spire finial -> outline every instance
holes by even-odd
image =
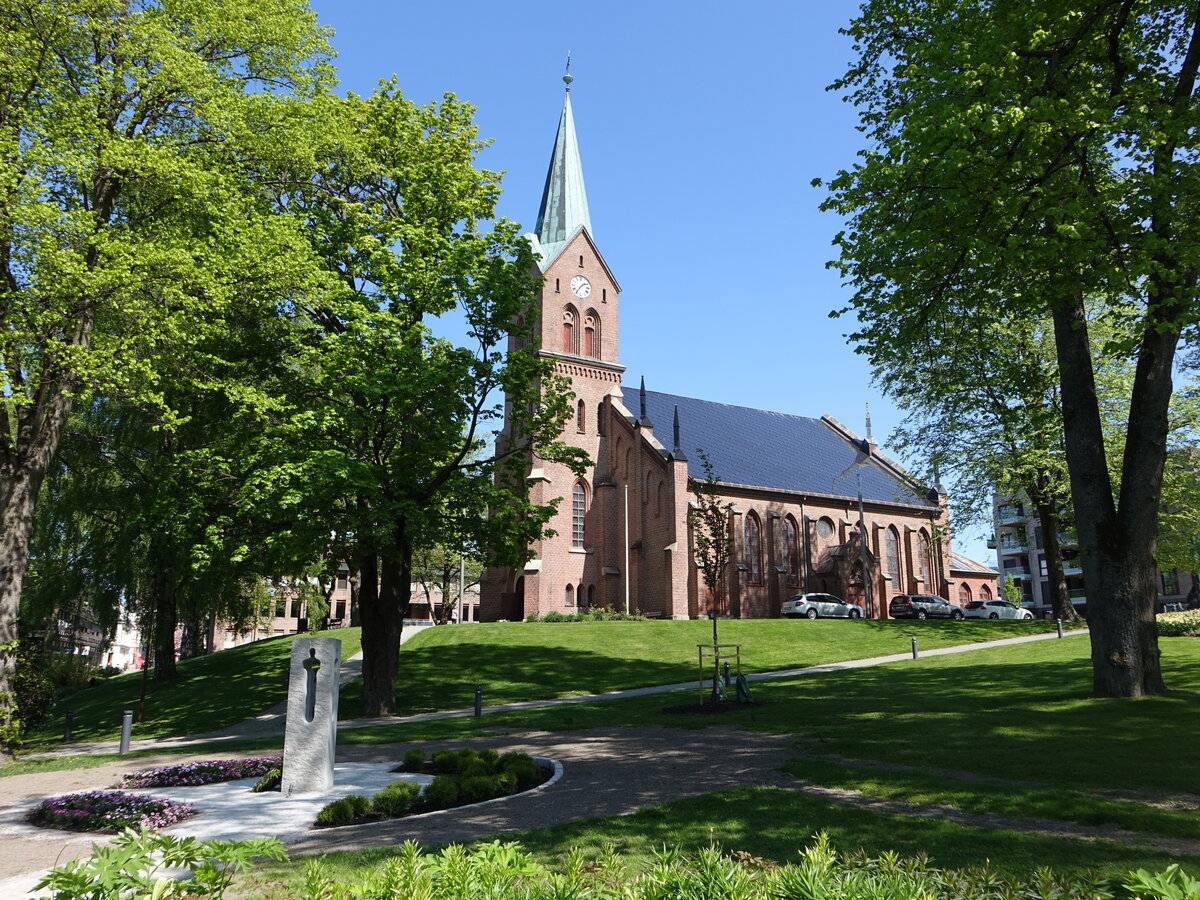
[[[673,435],[673,440],[674,446],[671,455],[671,459],[678,461],[687,461],[687,460],[681,448],[680,431],[680,425],[678,405],[676,404],[674,408]]]
[[[873,444],[875,443],[872,432],[872,425],[869,407],[869,402],[866,405],[866,436],[868,444]]]
[[[567,93],[570,89],[570,85],[574,79],[570,72],[571,54],[569,50],[568,52],[565,71],[562,81],[566,84]]]
[[[647,417],[645,378],[642,375],[639,391],[639,425],[646,428],[652,428],[652,421]]]

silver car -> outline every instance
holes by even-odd
[[[862,606],[846,602],[832,595],[820,593],[799,594],[781,605],[781,616],[789,618],[804,617],[810,619],[821,617],[835,617],[857,619],[863,616]]]
[[[966,605],[964,613],[966,618],[998,619],[1016,619],[1021,620],[1032,619],[1033,615],[1031,611],[1003,600],[972,601]]]

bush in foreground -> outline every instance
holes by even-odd
[[[125,830],[107,846],[93,845],[92,856],[85,860],[74,860],[50,870],[35,887],[36,891],[49,889],[54,900],[126,900],[130,898],[175,898],[187,894],[221,900],[236,875],[247,872],[256,858],[285,859],[287,852],[276,838],[261,838],[238,842],[218,841],[204,842],[141,831]],[[159,873],[175,868],[186,869],[192,877],[186,883]]]
[[[1053,898],[1057,900],[1107,900],[1119,894],[1153,900],[1200,900],[1200,884],[1173,866],[1160,874],[1134,872],[1123,886],[1077,877],[1068,879],[1040,869],[1026,879],[1007,878],[980,866],[962,871],[934,869],[924,858],[906,859],[890,852],[873,859],[862,853],[840,856],[822,833],[802,852],[800,862],[782,866],[742,853],[726,853],[716,846],[691,854],[664,848],[644,871],[636,871],[610,846],[595,860],[588,860],[577,850],[571,851],[561,871],[551,871],[523,852],[519,844],[496,841],[469,849],[456,844],[428,854],[412,841],[403,845],[396,856],[352,881],[335,881],[316,859],[305,866],[303,900],[348,900],[361,897],[435,897],[439,900],[473,900],[485,891],[490,900],[525,900],[530,897],[595,898],[679,898],[747,900],[996,900],[1000,898]]]

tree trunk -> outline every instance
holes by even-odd
[[[399,652],[404,618],[408,611],[411,592],[412,566],[412,547],[402,529],[397,529],[396,545],[378,560],[378,589],[372,604],[369,595],[364,590],[360,610],[363,620],[362,636],[364,691],[364,716],[394,715],[396,709],[396,693],[399,663]]]
[[[1065,622],[1075,622],[1081,618],[1071,601],[1066,584],[1059,533],[1062,524],[1058,512],[1056,504],[1049,500],[1039,498],[1032,501],[1036,509],[1043,536],[1043,540],[1047,569],[1048,583],[1051,589],[1051,601],[1055,617]]]
[[[1106,461],[1083,299],[1072,295],[1052,308],[1063,398],[1064,433],[1087,598],[1093,669],[1093,691],[1097,696],[1131,697],[1164,692],[1154,616],[1158,498],[1166,447],[1166,409],[1170,394],[1170,352],[1153,360],[1155,335],[1147,335],[1138,363],[1130,409],[1120,511],[1116,506]]]
[[[36,501],[43,481],[59,444],[72,403],[70,393],[60,392],[38,405],[25,408],[19,418],[16,446],[8,445],[6,433],[0,441],[0,539],[0,755],[10,759],[19,733],[14,720],[18,715],[13,687],[21,594],[29,558],[29,544],[33,528]]]
[[[173,681],[177,677],[175,654],[175,633],[178,617],[178,610],[174,579],[165,569],[160,569],[152,575],[152,600],[154,607],[155,634],[154,639],[154,679],[156,683]]]

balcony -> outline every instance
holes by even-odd
[[[1063,572],[1064,576],[1075,576],[1082,575],[1082,568],[1079,560],[1063,560]]]
[[[1026,518],[1022,507],[1002,505],[998,509],[997,516],[1000,524],[1005,525],[1022,524]]]
[[[997,542],[994,535],[987,538],[986,543],[987,548],[990,549],[995,550],[997,546]]]
[[[1027,537],[1023,534],[1003,534],[1000,540],[1000,552],[1005,554],[1022,553],[1028,552],[1029,547]]]
[[[1065,531],[1063,532],[1059,532],[1058,537],[1060,546],[1065,547],[1078,547],[1078,537],[1076,533],[1072,531]]]
[[[1007,566],[1002,569],[1003,575],[1008,578],[1012,578],[1015,580],[1020,580],[1029,579],[1031,576],[1028,566]]]

